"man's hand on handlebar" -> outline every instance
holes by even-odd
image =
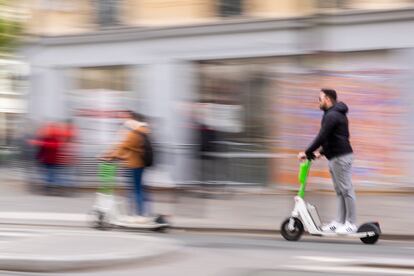
[[[106,157],[101,157],[103,156],[96,158],[100,161],[112,161],[113,159],[114,158]]]
[[[307,159],[306,153],[304,152],[300,152],[298,155],[298,159],[302,161]]]
[[[116,161],[118,158],[115,157],[110,155],[100,155],[102,156],[98,156],[97,159],[100,161],[110,162],[111,161]]]
[[[316,151],[318,152],[314,152],[315,159],[319,159],[323,156],[320,152]]]
[[[320,152],[317,151],[313,153],[312,156],[306,156],[308,155],[304,152],[300,152],[298,155],[298,159],[302,161],[308,159],[310,160],[319,159],[323,156],[322,155]]]

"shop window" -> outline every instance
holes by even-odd
[[[342,9],[349,8],[350,2],[349,0],[323,0],[318,2],[319,8],[324,9]]]
[[[238,16],[242,15],[243,11],[243,1],[241,0],[219,0],[218,3],[218,11],[220,16],[223,17],[227,17]]]
[[[122,66],[106,66],[102,67],[93,67],[81,68],[78,72],[77,78],[79,82],[79,89],[103,89],[117,91],[128,91],[129,82],[128,81],[128,71],[126,67]]]
[[[122,1],[116,0],[94,0],[94,1],[98,24],[102,27],[107,27],[119,24],[119,17],[118,19],[119,14],[118,14],[120,3]]]

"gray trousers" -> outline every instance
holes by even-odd
[[[353,154],[348,154],[342,156],[336,157],[330,160],[329,161],[329,167],[330,171],[333,181],[338,200],[338,209],[337,222],[344,223],[346,220],[354,224],[356,223],[356,199],[354,189],[352,183],[352,170]]]

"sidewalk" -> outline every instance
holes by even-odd
[[[182,229],[207,229],[242,231],[278,231],[281,223],[292,212],[294,195],[284,191],[269,193],[258,192],[253,189],[251,194],[247,188],[243,192],[220,194],[212,198],[203,198],[181,191],[159,191],[151,193],[152,203],[151,208],[153,212],[168,215],[173,226]],[[94,192],[85,192],[73,197],[60,197],[46,196],[28,193],[23,183],[1,181],[2,191],[0,195],[0,222],[15,224],[34,224],[80,226],[88,226],[88,214],[94,202]],[[358,222],[378,221],[385,235],[414,236],[414,222],[412,213],[414,209],[414,194],[363,193],[357,195],[357,202]],[[336,211],[336,196],[332,193],[315,191],[307,193],[307,200],[317,206],[322,220],[326,222],[334,218]]]

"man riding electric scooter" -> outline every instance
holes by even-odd
[[[338,214],[336,220],[322,227],[323,232],[331,231],[340,234],[349,234],[357,232],[356,219],[356,199],[354,189],[352,183],[352,173],[353,151],[349,139],[349,126],[347,117],[348,107],[342,102],[337,102],[337,94],[335,90],[331,89],[321,89],[319,97],[319,106],[324,112],[319,133],[312,143],[305,152],[299,152],[298,159],[310,159],[310,160],[324,156],[329,160],[329,167],[338,201]],[[321,151],[316,151],[321,147]]]

